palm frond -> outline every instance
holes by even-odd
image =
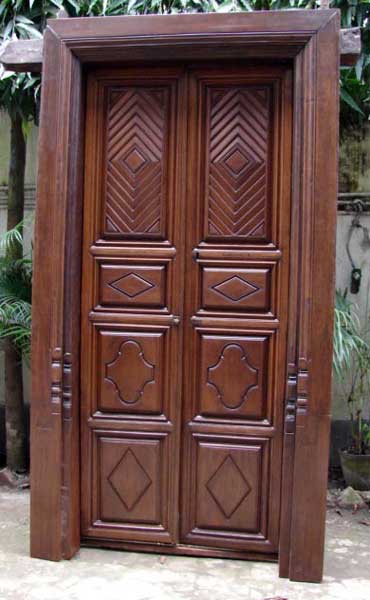
[[[336,291],[336,298],[334,318],[334,335],[333,364],[334,372],[338,377],[343,378],[353,364],[353,356],[370,350],[369,345],[360,333],[360,323],[353,304],[347,298],[346,292],[342,292],[339,290]]]
[[[31,308],[32,286],[32,260],[27,257],[12,259],[12,254],[7,251],[22,242],[24,222],[23,222],[0,237],[0,248],[6,252],[0,258],[0,339],[10,339],[14,346],[25,359],[29,361],[30,353],[31,331]]]

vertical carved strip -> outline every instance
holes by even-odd
[[[289,365],[288,374],[287,385],[285,413],[285,433],[290,434],[294,434],[295,432],[296,413],[297,401],[297,380],[296,365]]]
[[[299,364],[299,368],[297,376],[297,414],[302,415],[306,415],[308,411],[309,391],[309,374],[307,368],[307,361],[300,358]]]
[[[70,520],[71,516],[69,507],[70,505],[70,489],[71,485],[70,478],[70,469],[72,462],[71,449],[68,437],[72,419],[71,408],[72,410],[72,355],[69,353],[65,353],[63,359],[63,375],[62,396],[63,400],[62,405],[63,432],[62,439],[62,469],[61,502],[62,541],[63,555],[66,556],[66,550],[67,544],[66,537],[69,530]]]
[[[71,416],[71,409],[72,387],[72,355],[69,353],[65,353],[63,360],[63,421],[70,420]]]
[[[63,361],[63,356],[61,347],[57,347],[52,351],[51,362],[51,396],[52,414],[57,415],[61,415],[62,405],[62,395]]]

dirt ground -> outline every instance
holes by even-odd
[[[83,548],[73,560],[56,563],[29,558],[29,492],[0,488],[0,600],[222,600],[263,600],[267,599],[306,600],[316,599],[335,600],[370,600],[370,525],[370,513],[366,509],[353,514],[349,511],[342,511],[339,515],[335,509],[329,509],[327,519],[325,576],[323,584],[301,584],[279,579],[277,565],[259,562],[199,558],[173,557]]]

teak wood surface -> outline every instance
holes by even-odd
[[[35,249],[31,425],[31,555],[53,560],[72,557],[82,544],[198,555],[279,560],[280,575],[294,580],[319,582],[322,577],[330,408],[338,117],[339,11],[290,11],[239,14],[120,17],[50,21],[45,33]]]

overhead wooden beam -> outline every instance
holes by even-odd
[[[340,36],[340,62],[341,66],[353,66],[356,64],[359,57],[361,53],[361,32],[360,27],[351,28],[341,29]]]
[[[5,67],[8,70],[19,72],[24,72],[28,71],[35,72],[41,72],[42,68],[43,53],[43,39],[35,40],[16,40],[5,43],[0,50],[0,61]],[[361,51],[361,38],[360,27],[350,28],[342,29],[340,33],[340,62],[341,66],[354,66],[359,58]]]
[[[0,50],[0,61],[7,70],[19,72],[41,72],[42,68],[43,52],[43,39],[32,39],[28,40],[17,40],[6,42],[3,45]]]

